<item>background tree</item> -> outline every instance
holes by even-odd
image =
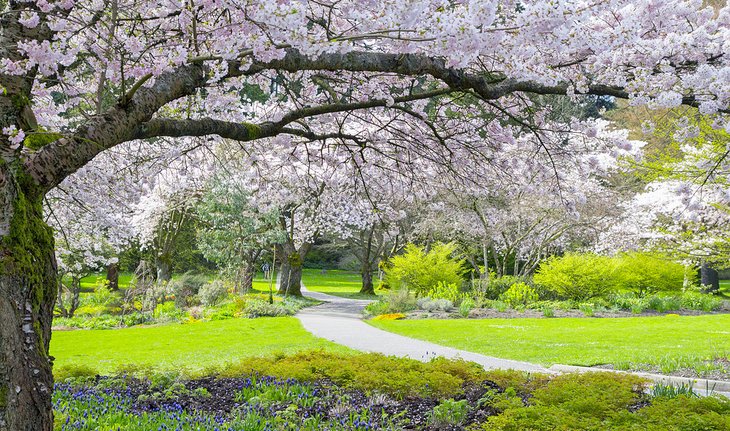
[[[195,209],[196,216],[201,222],[198,232],[198,245],[206,258],[217,263],[219,268],[228,276],[233,278],[239,291],[251,291],[259,256],[266,250],[283,239],[283,233],[278,228],[279,214],[274,210],[262,214],[251,203],[251,193],[247,187],[247,182],[241,178],[234,175],[224,179],[215,178],[205,192]]]

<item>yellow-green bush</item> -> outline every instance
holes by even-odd
[[[463,260],[456,260],[451,257],[455,249],[453,244],[436,243],[428,251],[413,244],[408,244],[405,248],[405,253],[393,257],[385,270],[385,283],[393,289],[407,288],[419,296],[425,295],[432,289],[438,286],[440,282],[446,285],[453,284],[457,286],[461,286],[464,269]]]

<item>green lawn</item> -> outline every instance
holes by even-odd
[[[377,295],[364,295],[359,293],[362,286],[361,275],[356,272],[337,270],[328,270],[324,273],[319,269],[303,269],[303,283],[308,290],[324,293],[337,296],[355,299],[377,299]]]
[[[369,321],[371,325],[389,331],[443,345],[492,356],[550,365],[557,363],[588,366],[611,363],[623,369],[632,364],[652,364],[660,367],[666,372],[685,366],[698,368],[703,360],[730,354],[730,315],[682,316],[669,316],[624,318],[488,319]]]
[[[198,369],[208,366],[217,365],[247,357],[264,355],[276,352],[290,353],[304,350],[323,349],[343,352],[349,349],[316,337],[305,331],[297,319],[290,317],[275,317],[277,318],[235,319],[187,324],[174,324],[150,327],[136,327],[113,330],[93,330],[57,331],[53,333],[50,352],[56,358],[54,366],[75,365],[88,365],[102,372],[111,372],[119,366],[129,364],[153,366],[162,369],[185,367],[191,369]]]
[[[87,292],[92,292],[96,286],[106,279],[106,273],[95,273],[81,279],[81,285],[82,291]],[[119,285],[120,289],[126,289],[131,281],[133,274],[126,272],[120,272],[119,275]],[[70,279],[68,282],[70,283]]]

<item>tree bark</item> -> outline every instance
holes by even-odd
[[[278,293],[282,295],[292,295],[301,296],[301,287],[302,265],[293,264],[287,259],[281,261],[282,262],[280,266],[279,285]]]
[[[119,288],[119,268],[117,263],[112,263],[107,266],[106,279],[108,282],[108,288],[112,291],[117,291]]]
[[[362,274],[361,272],[362,281],[362,285],[360,293],[374,295],[375,293],[373,281],[372,276],[372,268],[368,265],[363,265]]]
[[[42,194],[33,187],[19,184],[7,164],[0,167],[0,317],[0,431],[51,431],[53,427],[53,415],[51,401],[53,382],[49,352],[52,313],[57,293],[57,274],[52,230],[43,222],[42,209]]]
[[[703,286],[703,290],[707,293],[713,293],[719,291],[719,275],[717,271],[710,267],[707,263],[703,262],[700,268],[700,273],[701,285]]]
[[[162,255],[164,256],[159,256],[155,259],[156,273],[157,281],[169,281],[171,278],[171,265],[169,257]]]
[[[284,295],[292,295],[301,296],[301,285],[303,262],[306,255],[311,247],[311,243],[305,243],[298,248],[290,241],[279,247],[279,254],[281,257],[281,261],[278,278],[279,282],[279,288],[278,293]]]
[[[247,262],[241,269],[241,287],[242,293],[250,292],[253,288],[253,281],[255,274],[255,263],[251,262]]]

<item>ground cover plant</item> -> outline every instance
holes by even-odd
[[[57,317],[54,321],[54,329],[107,329],[147,324],[173,323],[218,320],[240,317],[249,318],[268,316],[274,317],[292,315],[304,307],[319,303],[302,297],[270,295],[269,280],[262,278],[254,278],[251,291],[237,292],[232,284],[216,278],[211,274],[186,273],[172,278],[169,282],[153,283],[144,290],[133,291],[136,285],[136,280],[130,277],[130,283],[116,291],[108,291],[99,275],[94,278],[96,284],[86,292],[81,293],[78,307],[72,317]]]
[[[118,428],[130,431],[157,429],[196,430],[202,429],[235,430],[446,430],[557,429],[584,430],[615,429],[690,430],[700,422],[705,430],[725,430],[730,423],[730,400],[720,397],[699,398],[680,388],[666,387],[647,392],[647,383],[638,377],[608,373],[594,373],[553,377],[509,371],[486,372],[477,365],[463,361],[438,359],[427,363],[372,354],[350,356],[321,352],[304,352],[297,355],[253,358],[195,376],[172,372],[162,373],[140,371],[105,377],[79,373],[73,376],[58,375],[53,400],[56,430],[113,430]],[[392,379],[393,375],[406,376],[405,380]]]
[[[114,330],[55,331],[51,341],[51,353],[55,358],[55,370],[83,364],[99,372],[110,372],[125,365],[148,366],[170,369],[179,368],[199,369],[241,359],[248,356],[279,352],[291,352],[320,348],[338,351],[349,351],[343,347],[315,337],[303,329],[299,321],[291,317],[274,317],[255,319],[236,319],[143,327],[126,328]]]
[[[647,370],[664,373],[673,373],[730,379],[730,339],[727,328],[730,323],[730,314],[694,316],[669,315],[665,316],[603,319],[565,318],[561,319],[529,318],[522,319],[378,320],[367,321],[373,326],[403,335],[486,355],[550,365],[555,363],[588,366],[611,364],[614,368]]]

